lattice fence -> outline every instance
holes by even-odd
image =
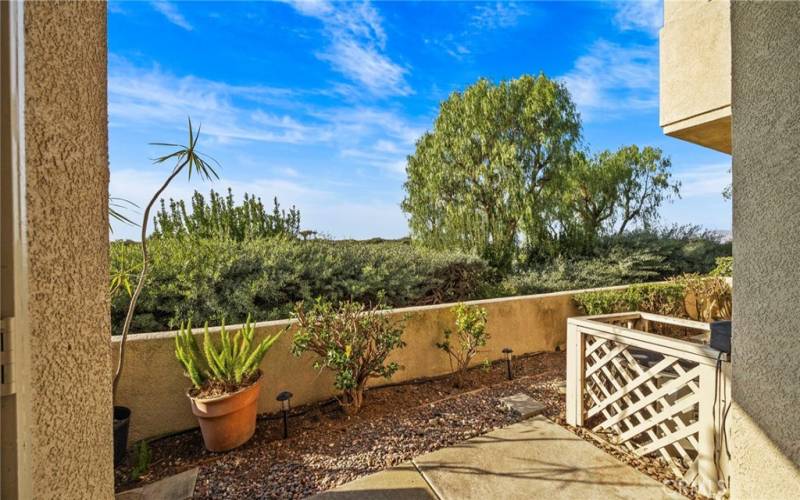
[[[656,335],[633,329],[634,324],[646,325],[654,321],[699,330],[697,337],[702,337],[708,329],[707,324],[669,318],[643,313],[622,314],[570,319],[568,325],[568,353],[567,420],[571,425],[591,427],[595,433],[639,456],[660,456],[670,465],[677,476],[687,478],[687,482],[702,483],[707,494],[717,489],[719,479],[726,479],[727,463],[720,454],[722,413],[729,398],[729,389],[722,365],[720,353],[702,344]]]

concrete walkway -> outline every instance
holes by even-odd
[[[657,499],[676,498],[663,485],[623,463],[542,416],[537,417],[481,436],[449,448],[445,448],[416,458],[410,462],[360,479],[316,496],[320,500],[340,499],[344,500],[457,499],[520,499],[543,498],[548,500],[563,499]]]

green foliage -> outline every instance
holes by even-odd
[[[369,379],[376,377],[390,378],[400,367],[396,362],[386,363],[387,356],[395,349],[404,347],[402,322],[392,320],[389,315],[381,311],[383,304],[370,307],[349,300],[337,305],[318,297],[307,310],[301,302],[295,308],[294,315],[298,323],[298,329],[293,338],[292,353],[298,356],[308,351],[316,354],[315,368],[327,368],[335,372],[335,387],[342,391],[341,404],[347,413],[357,413],[363,402],[363,392]]]
[[[684,303],[685,287],[681,282],[669,282],[671,283],[647,284],[633,285],[621,290],[613,290],[586,292],[575,295],[574,299],[581,309],[588,315],[593,315],[634,311],[641,311],[670,316],[686,317],[687,315]]]
[[[280,333],[266,337],[259,343],[254,345],[254,328],[248,315],[247,321],[239,331],[232,337],[223,324],[220,331],[220,344],[218,348],[211,338],[206,322],[204,333],[202,352],[191,329],[191,322],[182,326],[175,338],[175,349],[176,357],[183,367],[195,388],[199,390],[210,387],[221,387],[229,393],[243,384],[249,383],[258,373],[260,363],[266,353],[279,337]]]
[[[485,346],[490,336],[486,331],[487,311],[483,308],[459,303],[452,310],[455,315],[455,340],[453,331],[448,329],[444,331],[444,341],[436,343],[436,347],[446,352],[450,359],[451,365],[455,364],[454,374],[456,387],[463,387],[465,373],[471,361],[478,352],[480,348]]]
[[[507,274],[517,264],[525,265],[558,255],[574,257],[591,251],[596,240],[602,236],[621,234],[635,226],[649,230],[657,221],[659,206],[679,194],[679,184],[670,177],[671,162],[660,149],[633,145],[592,155],[579,150],[581,123],[568,91],[563,85],[544,76],[526,76],[494,84],[483,78],[462,92],[453,92],[442,104],[432,130],[421,137],[407,163],[406,195],[401,208],[409,214],[412,237],[416,242],[433,249],[457,248],[483,257],[495,268]]]
[[[133,481],[137,481],[142,475],[148,471],[151,463],[151,454],[147,441],[143,440],[137,443],[134,450],[135,456],[135,463],[130,473],[131,479]]]
[[[726,319],[731,319],[732,311],[732,288],[724,278],[716,276],[703,276],[696,274],[686,274],[673,279],[674,282],[679,283],[684,287],[687,301],[691,303],[691,318],[707,322]]]
[[[713,269],[717,258],[731,255],[732,247],[730,242],[722,243],[719,235],[713,232],[701,230],[698,226],[674,226],[669,228],[650,230],[638,230],[600,239],[592,251],[593,256],[604,256],[615,252],[620,255],[627,254],[649,255],[654,259],[661,261],[655,270],[658,274],[658,278],[662,279],[687,273],[707,274]]]
[[[201,239],[188,242],[174,239],[155,239],[150,242],[150,268],[131,331],[144,332],[169,330],[189,320],[200,325],[205,318],[223,318],[229,323],[242,323],[250,312],[264,321],[289,317],[295,303],[323,296],[335,303],[350,299],[367,304],[377,304],[379,294],[383,293],[386,304],[395,307],[460,301],[480,297],[490,276],[487,264],[479,258],[455,252],[432,252],[400,242],[367,243],[318,240],[301,241],[278,238],[239,242],[219,239]],[[118,293],[112,299],[112,324],[115,332],[119,332],[127,303],[125,295]],[[124,267],[122,247],[134,245],[120,241],[112,243],[112,268]]]
[[[235,204],[232,192],[229,187],[226,198],[211,189],[208,201],[196,190],[191,201],[191,211],[187,211],[184,201],[170,199],[168,210],[163,199],[160,200],[161,207],[154,218],[154,237],[166,237],[217,238],[241,241],[251,239],[281,236],[296,238],[300,232],[300,212],[293,206],[288,213],[280,208],[277,198],[274,199],[274,205],[271,213],[267,211],[260,199],[245,193],[242,205]]]
[[[542,190],[563,163],[568,162],[570,153],[580,134],[580,120],[565,85],[541,75],[534,77],[527,75],[495,84],[483,78],[462,92],[454,92],[442,103],[432,131],[424,134],[417,142],[415,153],[408,157],[406,189],[407,195],[401,206],[410,216],[409,222],[413,238],[425,246],[434,249],[456,248],[482,256],[498,269],[510,270],[521,234],[536,242],[543,227],[540,208]]]
[[[549,191],[555,194],[550,210],[554,211],[552,216],[560,251],[584,252],[591,247],[600,236],[611,234],[621,235],[635,223],[645,229],[651,228],[658,219],[658,209],[665,202],[679,195],[680,182],[672,182],[670,173],[671,161],[662,156],[662,150],[655,148],[632,145],[622,147],[614,152],[606,150],[591,157],[581,152],[575,153],[569,166],[556,178]]]
[[[121,223],[133,226],[137,225],[129,217],[125,215],[124,211],[132,207],[139,208],[136,204],[123,198],[115,197],[109,197],[109,229],[113,234],[113,229],[111,226],[111,221],[115,220]]]
[[[711,270],[710,275],[720,277],[732,277],[733,271],[733,256],[729,257],[718,257],[716,260],[716,264],[715,268]]]
[[[137,275],[141,269],[141,250],[136,246],[128,244],[112,244],[110,247],[110,296],[114,299],[124,291],[128,299],[132,296],[133,290],[133,283]]]
[[[522,295],[588,288],[592,288],[659,280],[663,267],[663,259],[647,252],[627,252],[620,248],[613,248],[606,255],[592,258],[587,257],[572,259],[557,258],[534,266],[525,271],[510,275],[501,281],[491,295],[506,296]]]
[[[611,290],[581,293],[574,296],[574,300],[586,314],[591,315],[633,311],[644,311],[669,316],[689,318],[706,322],[722,319],[730,319],[732,310],[732,289],[721,277],[685,274],[671,279],[666,283],[633,285],[621,290]]]
[[[119,344],[119,352],[112,384],[112,392],[115,398],[118,385],[124,365],[126,342],[136,310],[137,303],[147,276],[148,262],[148,246],[147,227],[150,211],[157,200],[169,185],[181,172],[186,171],[190,181],[193,173],[203,179],[219,178],[212,164],[217,162],[197,149],[197,145],[200,135],[200,125],[195,133],[190,117],[188,123],[188,143],[184,145],[168,143],[152,143],[152,145],[171,148],[171,152],[154,159],[155,165],[174,161],[175,165],[169,175],[161,186],[154,194],[146,206],[142,217],[140,246],[142,259],[140,273],[136,286],[130,294],[124,321],[121,328],[121,340]],[[126,278],[122,275],[120,283],[128,290],[124,282]],[[112,269],[119,269],[125,266],[116,266],[112,265]],[[112,275],[112,291],[114,286],[114,279]]]

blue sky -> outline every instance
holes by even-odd
[[[406,220],[399,207],[403,194],[405,156],[413,151],[416,138],[431,126],[441,99],[485,76],[496,81],[540,72],[565,81],[582,115],[585,141],[593,151],[629,144],[657,146],[672,158],[674,175],[683,183],[683,198],[662,208],[663,223],[699,224],[712,229],[731,229],[731,205],[719,194],[729,181],[729,156],[664,136],[658,125],[658,28],[662,25],[661,2],[410,2],[337,3],[321,2],[113,2],[109,3],[109,113],[111,194],[144,205],[168,172],[165,166],[152,166],[149,160],[160,152],[147,143],[183,141],[187,114],[202,125],[202,148],[222,164],[221,178],[212,185],[178,179],[168,190],[167,197],[188,198],[195,189],[252,193],[300,208],[304,226],[338,238],[399,237],[407,234]],[[137,229],[116,225],[113,237],[134,237]]]

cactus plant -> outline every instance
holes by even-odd
[[[216,345],[212,339],[206,322],[204,329],[203,347],[201,349],[191,329],[191,322],[182,325],[175,339],[175,351],[176,357],[183,367],[187,376],[197,391],[214,387],[222,388],[225,392],[233,391],[257,378],[260,363],[266,353],[278,338],[281,332],[265,338],[259,343],[254,345],[254,327],[249,316],[241,329],[232,336],[223,323],[220,332],[220,346]]]

